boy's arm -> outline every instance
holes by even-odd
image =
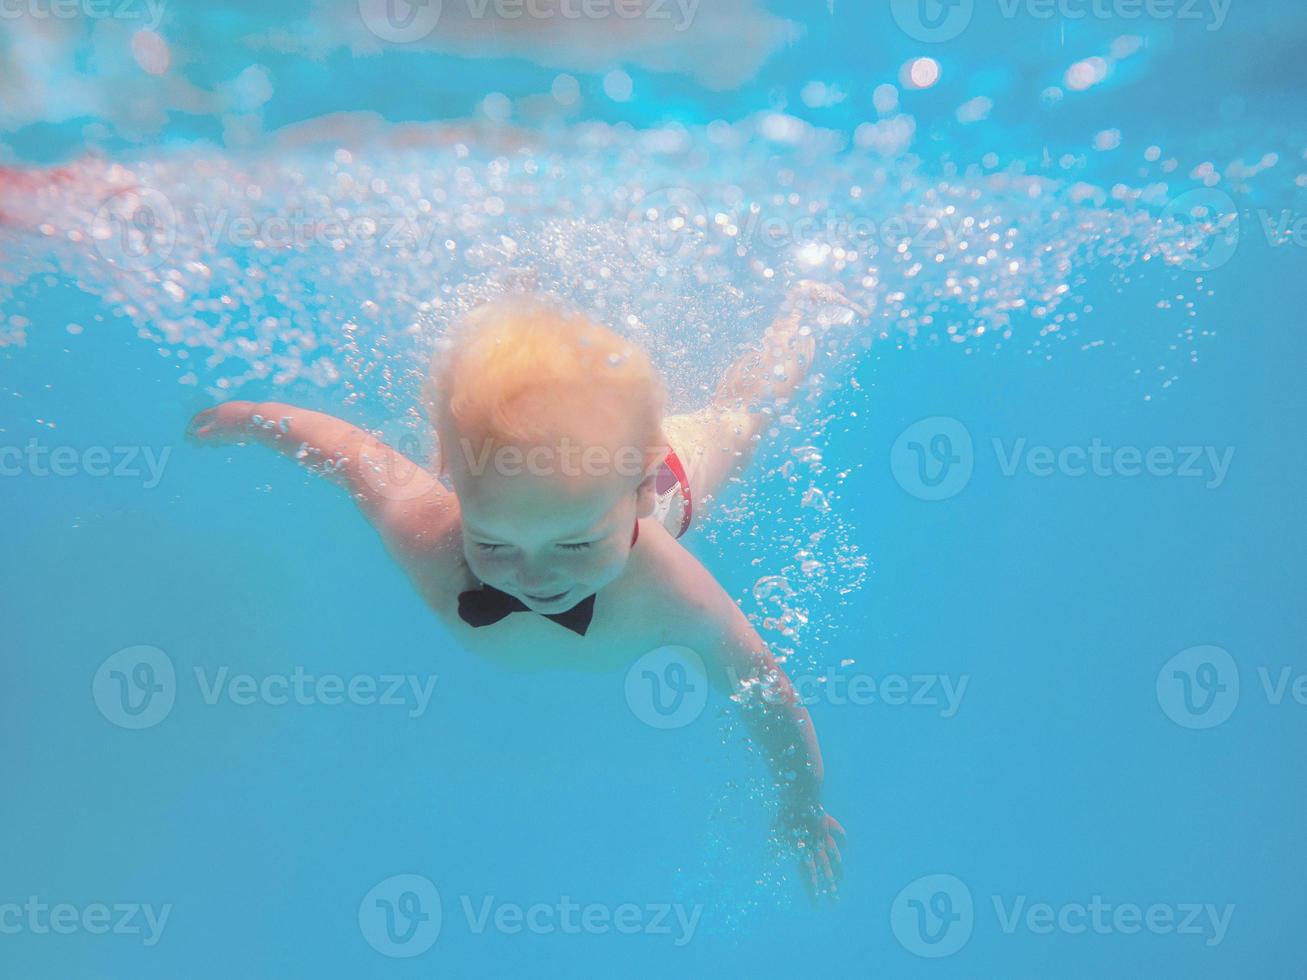
[[[840,287],[801,279],[791,289],[772,323],[765,332],[760,346],[740,357],[725,373],[715,393],[714,402],[753,414],[761,406],[776,400],[792,398],[814,364],[817,335],[837,322],[851,322],[855,316],[866,319],[869,315],[865,308],[846,297]]]
[[[333,416],[277,402],[229,401],[197,414],[188,426],[187,437],[201,444],[255,442],[274,449],[345,488],[375,525],[392,521],[398,511],[413,509],[404,505],[448,504],[452,496],[437,478],[367,432]]]
[[[722,600],[701,608],[686,645],[704,657],[713,683],[739,704],[751,737],[761,750],[780,800],[780,832],[797,849],[806,886],[813,898],[823,893],[836,897],[841,873],[840,843],[845,838],[842,826],[825,812],[821,799],[824,769],[816,731],[790,680],[736,604],[718,585],[711,593]]]

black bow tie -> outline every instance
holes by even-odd
[[[480,588],[463,592],[459,596],[458,610],[461,619],[473,627],[481,627],[493,624],[516,612],[532,611],[520,599],[488,585],[484,585]],[[576,605],[562,613],[544,615],[549,619],[581,635],[585,635],[593,615],[595,595],[591,594]]]

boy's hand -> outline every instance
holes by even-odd
[[[783,811],[778,828],[781,838],[794,848],[798,858],[801,876],[810,898],[815,905],[824,894],[837,902],[839,895],[838,886],[843,874],[841,847],[846,843],[847,835],[842,825],[819,805],[798,810]]]
[[[186,430],[186,439],[197,444],[233,441],[246,432],[252,418],[255,403],[246,401],[229,401],[203,411],[193,417]]]
[[[795,283],[788,292],[783,307],[785,311],[793,313],[811,307],[817,307],[819,311],[818,324],[825,328],[835,322],[850,322],[849,312],[865,319],[871,316],[866,309],[846,296],[841,286],[805,279]]]

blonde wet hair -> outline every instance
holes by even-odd
[[[518,445],[550,443],[567,434],[568,419],[602,417],[627,421],[631,428],[624,434],[646,451],[667,444],[662,429],[666,400],[665,387],[645,349],[584,315],[536,297],[514,297],[493,301],[473,309],[451,328],[450,345],[433,357],[424,396],[430,419],[440,441],[463,438]]]

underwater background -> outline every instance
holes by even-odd
[[[545,2],[147,3],[143,0],[9,0],[0,10],[0,474],[6,781],[0,849],[0,973],[15,977],[1300,977],[1303,967],[1305,612],[1303,309],[1307,307],[1307,8],[1247,0]],[[867,313],[819,316],[820,374],[776,422],[751,468],[683,542],[739,601],[810,701],[826,764],[826,806],[849,831],[841,902],[815,909],[770,849],[762,777],[725,699],[652,700],[640,674],[512,672],[462,653],[444,635],[347,497],[283,459],[241,446],[201,452],[182,438],[190,415],[224,398],[279,399],[365,424],[419,461],[431,453],[417,392],[448,324],[482,300],[516,288],[553,293],[649,346],[679,412],[696,406],[801,279],[837,285]]]

